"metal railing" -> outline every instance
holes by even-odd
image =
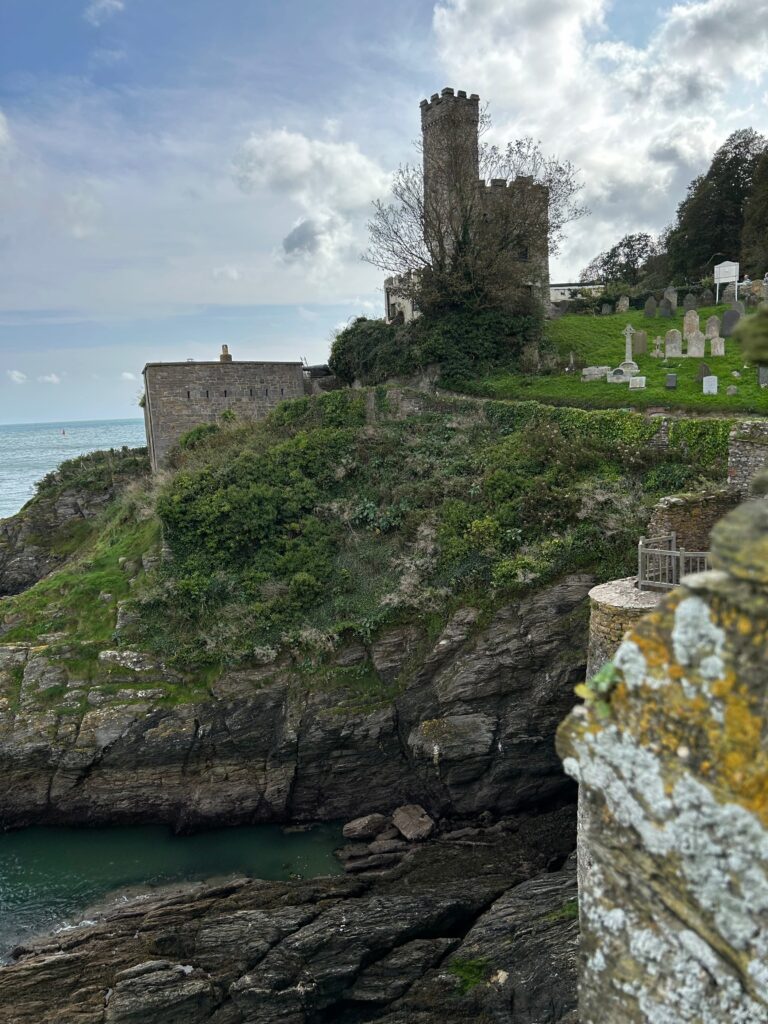
[[[638,588],[642,590],[663,590],[675,588],[683,576],[708,570],[710,566],[710,552],[690,551],[677,547],[675,532],[662,536],[649,538],[641,537],[638,546]]]

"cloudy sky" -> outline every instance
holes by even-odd
[[[355,314],[381,314],[381,274],[359,260],[371,200],[385,193],[393,167],[414,157],[420,99],[447,85],[477,92],[490,104],[496,142],[529,134],[580,167],[592,216],[574,227],[552,269],[553,279],[572,279],[591,257],[629,231],[657,231],[669,222],[687,184],[732,130],[749,125],[768,133],[768,0],[697,0],[655,7],[641,0],[391,0],[386,4],[327,0],[0,0],[0,423],[132,416],[144,361],[214,357],[224,341],[238,358],[326,358],[331,331]]]

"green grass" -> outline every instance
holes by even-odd
[[[448,965],[447,972],[458,979],[460,992],[463,996],[479,985],[485,983],[490,976],[492,968],[490,962],[481,958],[474,959],[456,958]]]
[[[545,915],[545,920],[554,922],[559,921],[568,921],[578,919],[579,913],[578,898],[574,897],[566,902],[563,906]]]
[[[507,372],[490,375],[468,385],[467,392],[499,399],[527,399],[592,408],[623,408],[644,409],[658,407],[696,411],[700,413],[751,413],[768,414],[768,389],[759,389],[756,367],[747,367],[736,341],[726,338],[724,357],[705,356],[703,360],[685,358],[666,360],[655,359],[650,354],[635,357],[640,373],[647,377],[647,389],[630,392],[628,386],[598,381],[582,383],[579,370],[573,376],[560,372],[550,375],[531,376]],[[684,313],[680,308],[672,318],[645,318],[642,311],[631,310],[626,313],[604,316],[567,315],[547,325],[546,334],[566,363],[570,352],[585,365],[617,366],[624,360],[624,340],[622,332],[628,323],[648,334],[649,354],[653,349],[653,338],[675,328],[682,331]],[[697,375],[700,362],[706,362],[719,379],[718,396],[704,396]],[[699,310],[703,332],[708,316],[722,316],[728,306],[719,306]],[[678,387],[673,392],[665,388],[666,375],[671,372],[678,374]],[[726,396],[726,388],[732,383],[738,387],[738,394],[732,397]],[[741,380],[732,376],[733,370],[742,373]]]

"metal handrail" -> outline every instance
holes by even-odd
[[[711,566],[709,552],[691,551],[676,546],[676,533],[671,533],[660,537],[647,538],[641,537],[638,543],[638,570],[637,585],[640,590],[669,590],[679,585],[681,578],[687,575],[708,570]]]

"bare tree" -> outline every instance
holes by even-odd
[[[363,258],[379,268],[404,278],[400,289],[425,307],[467,304],[480,307],[513,304],[546,275],[547,255],[558,252],[565,224],[585,215],[588,211],[576,201],[581,188],[574,165],[543,154],[540,144],[527,137],[500,147],[479,143],[478,136],[489,126],[487,115],[474,113],[465,106],[449,107],[420,144],[423,166],[402,165],[394,175],[390,201],[377,200],[369,226],[369,247]]]

